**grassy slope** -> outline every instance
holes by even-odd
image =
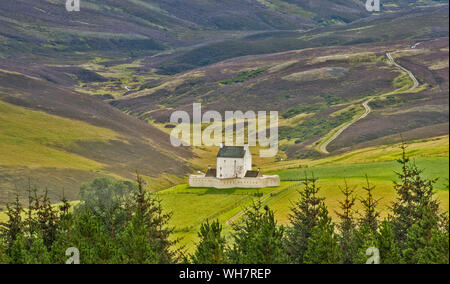
[[[1,143],[0,152],[0,166],[22,166],[33,167],[66,168],[85,170],[101,170],[102,164],[63,150],[61,148],[66,148],[79,141],[105,142],[118,139],[116,133],[107,129],[93,126],[83,122],[63,118],[38,111],[34,111],[6,103],[0,101],[0,139]]]
[[[18,192],[22,198],[26,196],[24,185],[29,178],[41,189],[48,188],[52,201],[59,200],[63,187],[67,198],[74,200],[78,199],[79,187],[81,183],[89,181],[97,177],[106,175],[133,180],[135,171],[139,170],[142,175],[153,178],[163,177],[160,181],[152,183],[155,188],[166,188],[180,182],[175,176],[184,176],[189,170],[186,162],[181,159],[191,157],[189,150],[172,147],[168,136],[148,124],[127,115],[99,100],[32,76],[0,69],[0,189],[0,207],[9,201],[10,203]]]

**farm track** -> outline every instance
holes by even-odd
[[[334,135],[320,146],[320,151],[325,154],[330,154],[327,149],[328,145],[338,138],[344,131],[357,122],[367,117],[372,111],[369,104],[375,97],[371,97],[371,98],[363,102],[362,106],[364,107],[365,113],[360,117],[339,129]],[[387,51],[386,56],[391,63],[403,71],[406,72],[413,82],[413,86],[404,92],[410,92],[419,87],[420,83],[411,71],[398,64],[393,58],[391,53]],[[419,43],[412,46],[411,49],[416,47],[421,43]]]

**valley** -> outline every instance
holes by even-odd
[[[63,196],[76,203],[80,199],[79,186],[98,177],[133,181],[137,171],[147,183],[146,189],[161,200],[165,211],[174,213],[169,224],[175,227],[174,238],[182,237],[181,245],[192,251],[201,223],[218,218],[229,238],[232,223],[238,221],[253,202],[259,200],[274,210],[277,222],[288,226],[290,207],[298,198],[305,175],[315,175],[333,219],[342,199],[339,189],[346,181],[360,195],[366,185],[366,174],[380,201],[379,209],[384,217],[395,196],[393,185],[398,170],[399,146],[403,139],[407,145],[407,153],[424,172],[425,178],[438,179],[434,189],[444,211],[449,209],[448,174],[449,80],[448,5],[447,1],[384,1],[384,12],[372,15],[364,9],[363,1],[239,0],[216,1],[148,0],[84,0],[83,12],[65,17],[63,5],[53,0],[4,0],[0,6],[0,222],[5,220],[5,206],[19,195],[23,204],[27,203],[27,191],[31,185],[48,192],[53,203],[58,203]],[[192,115],[192,103],[201,103],[204,111],[279,111],[279,152],[274,158],[259,158],[257,146],[251,149],[254,154],[254,168],[260,168],[264,173],[281,175],[281,187],[260,189],[233,189],[191,188],[187,186],[188,175],[205,169],[216,161],[217,147],[172,147],[169,136],[174,125],[170,123],[170,115],[177,109]]]

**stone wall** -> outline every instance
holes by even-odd
[[[207,187],[223,189],[228,188],[256,188],[275,187],[280,186],[280,179],[278,175],[266,175],[261,177],[255,178],[243,178],[223,179],[219,179],[211,177],[206,177],[203,175],[191,175],[189,178],[189,186],[194,187]]]

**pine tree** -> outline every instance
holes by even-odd
[[[132,203],[126,210],[133,212],[133,216],[142,219],[138,223],[141,221],[147,232],[147,242],[159,258],[159,263],[164,264],[178,262],[179,260],[177,253],[178,251],[173,251],[172,249],[180,240],[171,240],[171,236],[174,230],[174,229],[168,225],[172,215],[172,213],[165,213],[162,207],[161,200],[155,198],[146,192],[145,188],[145,183],[141,176],[137,173],[137,191],[133,194]]]
[[[7,264],[8,262],[6,251],[5,241],[3,240],[1,236],[0,237],[0,265],[3,264]]]
[[[337,264],[342,263],[342,253],[338,237],[335,232],[335,227],[331,219],[328,214],[328,210],[324,204],[320,207],[318,223],[312,230],[311,236],[308,240],[308,247],[304,257],[304,263],[309,264]]]
[[[101,220],[91,212],[87,211],[78,211],[71,219],[69,225],[64,229],[58,231],[56,241],[53,243],[51,251],[52,262],[55,263],[65,264],[67,257],[65,254],[67,249],[72,247],[77,248],[80,252],[80,262],[83,264],[102,264],[117,263],[116,255],[118,249],[114,240],[106,230]]]
[[[372,230],[373,234],[377,234],[378,224],[378,220],[381,214],[377,210],[377,206],[380,200],[380,199],[376,200],[373,195],[374,185],[372,187],[366,174],[366,185],[362,188],[367,194],[366,198],[360,199],[363,209],[363,213],[359,220],[359,225],[367,224]]]
[[[142,216],[136,214],[130,222],[124,231],[118,238],[117,242],[118,249],[116,255],[116,259],[117,263],[126,264],[156,264],[161,263],[160,257],[155,249],[149,241],[150,236],[147,228]]]
[[[345,197],[344,201],[339,201],[341,212],[335,212],[340,220],[340,222],[337,227],[338,227],[340,233],[339,237],[339,241],[341,246],[342,254],[342,260],[344,264],[351,264],[353,261],[357,252],[355,244],[355,237],[354,233],[356,228],[356,223],[354,217],[354,212],[353,208],[355,205],[356,198],[354,195],[355,190],[349,187],[346,181],[344,187],[339,187],[342,193]]]
[[[95,215],[104,225],[107,231],[112,237],[117,235],[126,227],[126,223],[132,218],[127,213],[126,206],[132,194],[136,192],[137,188],[136,184],[128,181],[118,181],[108,178],[96,178],[92,182],[83,184],[80,189],[80,196],[81,202],[77,209],[79,211],[89,211]]]
[[[306,174],[303,184],[304,184],[304,190],[299,192],[300,198],[291,209],[291,213],[289,217],[291,226],[287,230],[287,235],[286,242],[287,252],[290,258],[290,262],[298,264],[302,264],[304,261],[304,255],[308,247],[308,240],[311,235],[312,229],[317,225],[320,209],[324,202],[324,198],[319,197],[318,193],[320,189],[317,185],[317,180],[313,176],[310,180]]]
[[[401,264],[401,257],[399,249],[397,246],[391,226],[392,226],[389,220],[384,220],[381,224],[379,229],[379,233],[377,235],[377,242],[376,246],[380,252],[380,256],[381,264]]]
[[[403,253],[405,263],[412,264],[449,264],[449,236],[448,232],[444,230],[440,230],[436,216],[432,208],[425,206],[423,208],[422,219],[419,220],[408,229],[407,236],[407,247]]]
[[[366,264],[368,257],[366,253],[369,248],[377,247],[377,241],[376,236],[368,224],[363,224],[356,229],[354,233],[355,237],[355,241],[356,253],[352,263],[357,264]]]
[[[7,204],[7,208],[6,213],[8,217],[8,221],[5,223],[0,223],[0,234],[7,247],[8,251],[10,249],[17,238],[23,231],[22,214],[24,211],[22,206],[19,201],[19,197],[17,194],[15,202],[11,204]]]
[[[38,197],[36,193],[33,200],[33,204],[29,210],[29,219],[33,221],[33,216],[35,215],[34,219],[35,224],[31,223],[30,222],[29,227],[35,227],[29,231],[32,232],[37,229],[40,233],[44,243],[49,251],[53,243],[56,239],[56,236],[60,221],[57,209],[53,207],[49,198],[47,190],[46,190],[43,196],[39,196]],[[33,233],[30,235],[34,235]]]
[[[414,164],[410,163],[410,159],[406,156],[406,146],[404,143],[401,147],[402,151],[402,158],[398,161],[402,168],[401,172],[396,174],[401,182],[394,182],[394,188],[396,191],[398,196],[392,207],[393,215],[392,222],[394,235],[398,244],[400,249],[403,250],[407,248],[407,233],[413,224],[423,219],[423,208],[425,204],[429,209],[431,214],[432,214],[438,218],[439,205],[433,198],[433,187],[437,180],[426,180],[422,178],[422,171]]]
[[[63,196],[61,200],[62,205],[59,206],[59,212],[61,221],[62,220],[69,218],[71,216],[70,211],[71,205],[68,199],[65,196],[63,191]]]
[[[252,209],[247,211],[241,223],[233,226],[233,235],[234,243],[228,254],[231,263],[238,264],[280,264],[288,262],[283,242],[284,232],[284,228],[278,226],[275,220],[273,212],[266,206],[263,211],[260,201],[254,204]]]
[[[51,260],[50,255],[45,245],[41,234],[37,231],[32,237],[26,236],[23,234],[19,234],[11,247],[9,252],[9,256],[8,260],[10,264],[50,264]]]
[[[226,239],[222,235],[222,226],[217,219],[210,224],[209,221],[206,222],[201,225],[200,231],[198,234],[200,241],[197,245],[195,253],[191,257],[193,264],[222,264],[226,263],[225,255],[226,243]]]

